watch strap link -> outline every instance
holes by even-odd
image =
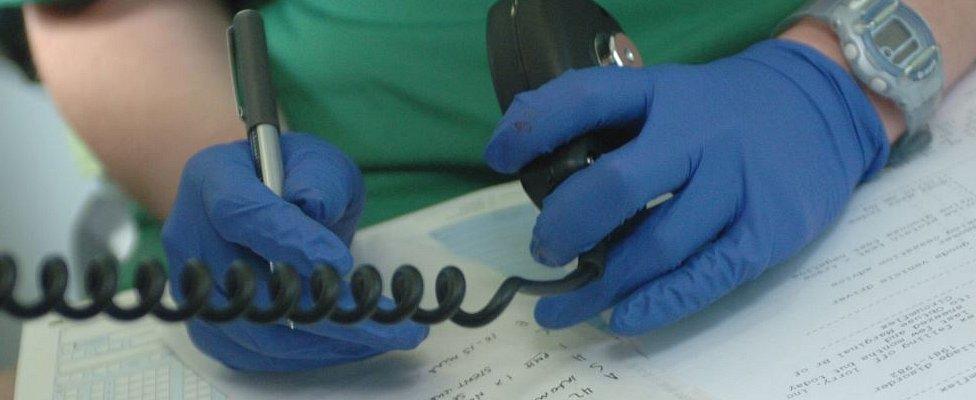
[[[855,75],[866,87],[884,97],[893,100],[904,113],[907,129],[901,137],[892,147],[889,159],[889,165],[897,165],[907,160],[912,155],[925,148],[932,140],[931,133],[928,127],[928,121],[935,112],[940,99],[944,77],[940,59],[933,73],[922,82],[910,82],[906,88],[902,88],[900,95],[891,86],[887,93],[878,92],[871,79],[861,66],[866,62],[862,59],[855,60],[866,56],[854,57],[845,55]],[[915,20],[922,21],[922,25],[915,28],[925,29],[927,35],[931,36],[931,31],[921,17],[907,6],[897,0],[811,0],[778,26],[780,32],[801,18],[810,17],[824,22],[835,31],[840,39],[842,48],[846,45],[861,39],[849,33],[851,27],[844,25],[852,20],[851,16],[856,10],[869,8],[883,1],[888,1],[887,10],[889,15],[899,12],[914,13]]]

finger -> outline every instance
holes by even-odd
[[[691,258],[679,268],[648,283],[620,303],[614,310],[610,323],[610,330],[625,335],[633,335],[670,324],[700,310],[728,293],[742,283],[755,277],[757,271],[761,271],[766,261],[746,255],[742,250],[741,239],[735,238],[742,235],[732,235],[724,237]]]
[[[305,134],[282,134],[282,142],[285,172],[283,196],[287,201],[296,205],[310,217],[324,226],[329,227],[340,236],[348,246],[350,242],[363,207],[363,182],[362,177],[354,163],[338,149],[321,140]]]
[[[584,251],[591,248],[654,198],[677,189],[685,183],[697,162],[689,152],[684,152],[671,135],[654,135],[649,132],[644,132],[635,139],[622,147],[597,159],[594,164],[572,175],[547,196],[534,228],[531,251],[536,260],[546,265],[564,265]]]
[[[198,320],[192,320],[187,325],[190,337],[196,347],[213,358],[233,369],[245,371],[278,372],[298,371],[318,368],[355,361],[381,354],[380,350],[338,342],[330,348],[341,349],[342,355],[331,351],[330,354],[297,352],[297,357],[291,357],[285,358],[268,356],[255,351],[239,343],[225,333],[216,325],[209,324]],[[290,336],[277,338],[284,341],[292,340]],[[327,342],[328,338],[322,338],[322,342]]]
[[[734,202],[715,195],[713,188],[721,182],[709,180],[693,182],[675,197],[653,209],[646,220],[638,222],[636,229],[614,246],[609,254],[607,269],[599,280],[574,292],[542,299],[536,306],[535,315],[540,325],[552,328],[568,327],[589,319],[623,299],[641,285],[673,269],[688,257],[707,244],[729,224],[736,212]]]
[[[496,128],[493,137],[485,150],[485,159],[490,167],[501,173],[514,173],[530,161],[549,152],[579,135],[600,128],[621,126],[642,118],[647,108],[648,98],[648,75],[644,70],[628,68],[592,68],[581,70],[570,70],[536,90],[519,94],[515,99]]]

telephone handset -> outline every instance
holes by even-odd
[[[623,32],[617,21],[605,10],[591,0],[501,0],[489,10],[487,38],[489,62],[496,94],[502,111],[506,111],[518,93],[535,89],[569,70],[599,66],[612,67],[641,67],[643,62],[637,48]],[[618,148],[635,137],[637,133],[618,130],[603,130],[584,134],[552,152],[535,160],[519,171],[518,175],[524,189],[536,206],[541,208],[543,199],[569,176],[593,163],[600,155]],[[598,277],[605,267],[608,239],[605,239],[593,248],[579,256],[578,270],[595,271]]]

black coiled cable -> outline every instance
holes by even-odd
[[[327,319],[338,324],[352,324],[368,319],[385,324],[393,324],[409,319],[418,323],[430,325],[449,320],[463,327],[478,327],[488,324],[500,315],[518,292],[537,295],[549,295],[572,291],[602,275],[605,246],[601,245],[580,257],[578,268],[560,280],[540,281],[516,277],[507,278],[483,308],[475,312],[466,312],[460,308],[467,288],[464,276],[455,266],[444,267],[437,276],[435,290],[438,306],[433,309],[420,308],[425,284],[417,268],[407,265],[399,267],[393,275],[391,291],[395,305],[391,310],[378,307],[383,287],[382,278],[375,267],[368,265],[359,266],[350,276],[350,285],[355,307],[348,310],[338,306],[341,278],[330,266],[316,267],[309,280],[311,306],[305,308],[298,305],[302,295],[302,284],[295,270],[285,265],[277,265],[266,286],[272,300],[266,309],[253,304],[260,284],[250,266],[235,262],[225,275],[226,305],[216,307],[208,302],[215,283],[208,268],[200,262],[189,262],[180,275],[180,290],[183,300],[174,308],[163,303],[168,278],[160,262],[154,260],[140,264],[133,281],[138,300],[134,306],[122,307],[114,301],[118,286],[117,264],[112,260],[91,262],[85,274],[85,289],[90,300],[83,306],[70,305],[65,297],[69,280],[68,266],[61,257],[49,257],[41,266],[41,298],[32,304],[20,304],[13,295],[17,279],[17,266],[11,254],[0,254],[0,308],[13,316],[24,319],[38,318],[53,311],[69,319],[79,320],[92,318],[103,313],[118,320],[135,320],[151,314],[163,321],[176,322],[196,318],[217,323],[243,318],[256,323],[267,324],[287,319],[297,324],[309,324]]]

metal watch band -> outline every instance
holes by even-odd
[[[941,53],[935,43],[928,25],[920,15],[899,0],[814,0],[809,2],[788,18],[780,27],[784,28],[803,17],[811,17],[824,22],[838,35],[844,55],[856,77],[868,88],[878,94],[895,102],[904,114],[907,128],[903,135],[892,147],[888,165],[898,165],[931,143],[931,133],[928,128],[928,121],[935,112],[940,98],[945,78],[942,66]],[[916,24],[911,27],[919,30],[918,34],[932,44],[927,50],[916,53],[916,62],[910,62],[908,72],[918,64],[936,65],[921,79],[907,79],[903,76],[884,76],[883,68],[878,66],[869,51],[865,51],[863,31],[872,27],[861,22],[862,13],[872,9],[877,10],[874,21],[882,25],[895,14]]]

